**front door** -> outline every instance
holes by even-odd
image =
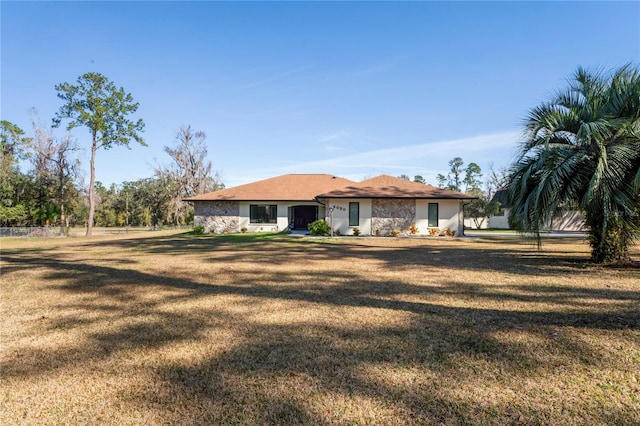
[[[317,216],[318,210],[317,206],[294,206],[293,209],[293,217],[294,229],[307,229],[307,225],[317,220]]]

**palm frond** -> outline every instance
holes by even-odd
[[[585,212],[590,230],[594,259],[603,258],[595,254],[616,250],[607,239],[619,238],[621,248],[635,236],[633,229],[640,229],[640,106],[640,70],[632,65],[628,65],[608,74],[602,71],[591,72],[579,67],[568,87],[556,93],[553,99],[532,109],[524,121],[525,138],[520,145],[516,162],[511,168],[509,197],[512,208],[509,219],[522,231],[532,233],[539,238],[541,228],[568,205],[576,206]]]

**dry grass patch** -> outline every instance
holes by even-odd
[[[588,264],[588,245],[574,239],[549,240],[542,253],[515,238],[451,239],[298,239],[279,236],[193,236],[164,232],[79,239],[2,240],[0,343],[0,424],[416,424],[640,424],[640,270],[636,267],[605,268]]]

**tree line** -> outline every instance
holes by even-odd
[[[174,144],[163,148],[172,160],[169,166],[156,166],[151,177],[106,187],[96,180],[94,163],[98,150],[128,144],[132,141],[147,145],[140,135],[144,128],[143,119],[133,120],[128,117],[137,110],[138,104],[134,102],[132,96],[100,74],[88,73],[79,77],[77,84],[64,83],[55,87],[64,103],[54,117],[50,126],[38,122],[34,114],[32,120],[33,128],[31,134],[7,120],[0,121],[0,226],[36,226],[59,225],[61,234],[70,226],[84,225],[90,237],[93,226],[129,226],[182,225],[192,222],[193,207],[181,200],[185,197],[225,188],[219,175],[212,171],[212,164],[207,158],[206,134],[183,125],[176,134]],[[90,179],[88,186],[84,183],[77,154],[79,147],[71,132],[75,127],[85,127],[91,136]],[[54,129],[65,122],[67,131],[63,138],[54,136]]]

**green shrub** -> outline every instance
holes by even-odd
[[[357,227],[353,229],[353,235],[358,236],[362,233],[361,232],[358,227]]]
[[[193,230],[192,231],[193,234],[198,235],[204,234],[205,228],[202,226],[194,226]]]
[[[248,229],[246,228],[248,227],[242,227],[241,230],[242,233],[246,233]]]
[[[331,230],[329,226],[324,219],[320,219],[313,222],[308,225],[308,229],[311,235],[317,235],[315,236],[321,235],[325,236],[329,234]]]

